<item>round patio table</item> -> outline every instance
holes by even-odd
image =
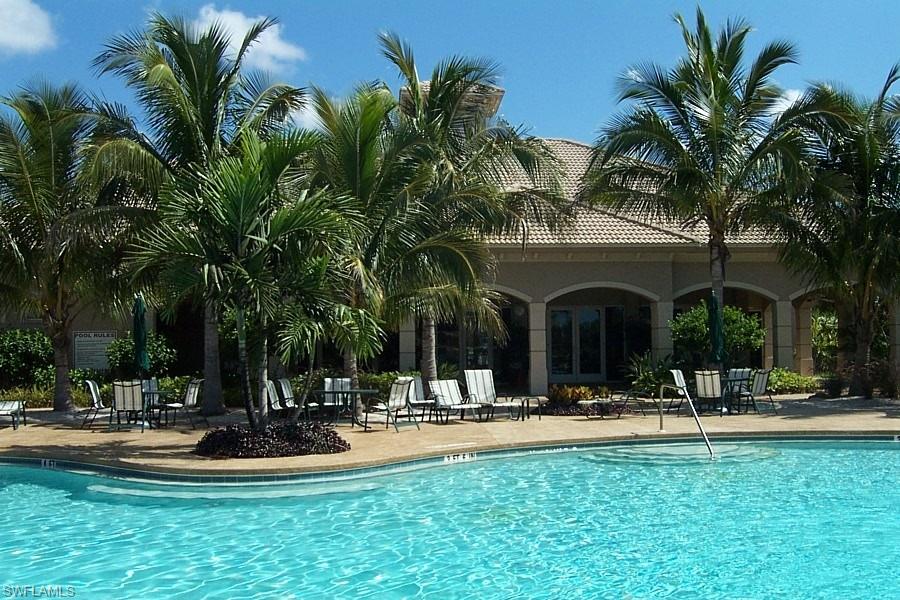
[[[340,390],[326,390],[322,389],[311,392],[320,399],[319,405],[319,410],[320,416],[323,412],[323,407],[325,398],[330,395],[340,397],[345,396],[350,398],[350,405],[349,407],[351,426],[359,425],[365,430],[371,429],[368,425],[359,420],[357,413],[357,407],[361,398],[366,397],[373,397],[379,394],[381,390],[375,389],[358,389]],[[335,403],[336,408],[335,413],[335,421],[340,417],[341,410],[346,410],[347,407],[342,407],[337,403]],[[343,401],[345,399],[339,398]]]
[[[730,413],[735,412],[733,408],[733,402],[735,395],[735,390],[740,390],[745,383],[749,387],[750,377],[728,377],[726,376],[721,378],[722,390],[722,408],[720,416],[725,414],[726,411]],[[737,413],[740,413],[740,401],[738,398],[738,408]],[[726,408],[727,401],[727,410]]]

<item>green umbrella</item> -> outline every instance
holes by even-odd
[[[719,301],[714,291],[712,291],[708,305],[708,319],[710,342],[710,354],[709,359],[711,363],[720,365],[725,362],[726,357],[724,333],[724,325],[721,313],[719,309]]]
[[[149,358],[147,351],[147,331],[145,318],[146,312],[146,306],[143,298],[141,294],[136,294],[132,312],[133,316],[134,361],[139,377],[143,378],[147,376],[150,367]]]

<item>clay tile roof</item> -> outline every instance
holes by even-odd
[[[621,245],[695,245],[704,244],[707,238],[706,228],[702,226],[686,228],[677,223],[654,221],[633,213],[614,212],[606,209],[583,206],[579,209],[572,223],[555,233],[544,227],[533,227],[528,235],[528,243],[532,245],[588,245],[592,246]],[[575,203],[581,191],[582,179],[589,167],[591,158],[591,148],[588,144],[564,139],[549,138],[545,140],[561,162],[564,170],[563,191]],[[729,243],[752,244],[770,244],[771,242],[763,232],[750,230],[740,235],[729,237]],[[521,236],[510,235],[490,240],[496,245],[521,244]],[[511,181],[510,186],[522,185],[520,181]]]

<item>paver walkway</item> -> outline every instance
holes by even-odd
[[[29,411],[29,425],[15,431],[10,427],[0,427],[0,456],[35,456],[160,471],[217,474],[282,473],[337,469],[393,462],[419,457],[531,445],[581,443],[591,441],[661,436],[697,436],[696,426],[690,417],[665,416],[665,433],[660,433],[657,414],[648,411],[647,416],[626,415],[619,419],[587,419],[583,417],[545,417],[539,421],[536,417],[524,422],[511,422],[502,417],[486,423],[451,421],[449,425],[423,424],[420,432],[410,424],[401,427],[400,434],[377,427],[368,433],[342,424],[337,429],[351,444],[353,450],[341,454],[271,459],[211,459],[193,455],[193,447],[206,430],[181,427],[141,432],[132,430],[109,431],[99,418],[92,430],[80,430],[80,417],[63,417],[48,411]],[[807,434],[870,433],[900,435],[900,402],[879,400],[809,400],[795,397],[780,399],[779,415],[765,413],[761,415],[703,416],[702,421],[710,436],[744,434]],[[229,415],[212,419],[213,427],[242,418],[242,412],[234,411]]]

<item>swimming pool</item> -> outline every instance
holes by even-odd
[[[316,598],[320,597],[547,598],[883,598],[900,596],[897,567],[900,556],[900,442],[766,442],[720,444],[722,460],[709,462],[695,445],[620,446],[483,460],[343,482],[220,487],[153,484],[23,466],[0,465],[0,588],[9,596],[13,586],[70,586],[77,598]]]

